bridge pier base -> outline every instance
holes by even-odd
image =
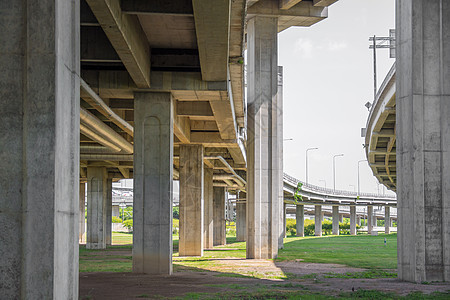
[[[371,235],[373,230],[373,211],[373,207],[372,205],[368,205],[367,208],[367,226],[368,234]]]
[[[356,235],[357,233],[356,226],[357,222],[356,213],[356,207],[355,205],[351,205],[350,208],[350,235]]]
[[[277,41],[278,27],[278,17],[257,16],[248,20],[247,32],[248,56],[248,99],[247,114],[248,118],[247,161],[248,168],[247,175],[247,258],[264,259],[271,259],[277,256],[280,239],[282,235],[281,230],[281,213],[283,200],[281,194],[282,171],[280,161],[282,138],[279,133],[278,128],[282,111],[279,104],[278,89]]]
[[[213,249],[213,237],[214,233],[213,212],[213,169],[209,168],[204,168],[204,193],[203,198],[204,196],[204,224],[203,228],[204,234],[204,249]]]
[[[86,187],[86,183],[82,182],[84,183],[80,183],[79,194],[79,243],[80,243],[84,242],[83,237],[85,230],[86,223],[85,222],[85,205]]]
[[[315,205],[315,236],[322,236],[322,223],[323,219],[322,210],[322,205]]]
[[[172,254],[173,250],[172,231],[172,221],[173,213],[172,209],[173,177],[173,106],[171,93],[145,92],[137,92],[135,96],[134,105],[135,109],[134,158],[134,175],[133,233],[133,272],[152,274],[172,274]]]
[[[296,236],[300,237],[304,237],[304,205],[297,205],[296,208]]]
[[[385,207],[385,220],[384,218],[385,224],[385,232],[386,234],[390,234],[390,207],[386,206]]]
[[[225,198],[226,198],[225,194],[226,192],[224,187],[213,187],[213,220],[214,218],[213,225],[214,230],[213,237],[213,242],[214,246],[222,245],[226,245],[226,229],[225,206]]]
[[[179,256],[202,256],[204,244],[203,238],[204,204],[203,191],[204,193],[203,178],[203,155],[204,149],[202,145],[180,145],[180,224],[179,247]]]
[[[339,222],[340,220],[339,207],[338,205],[334,205],[333,207],[332,205],[332,234],[335,235],[339,235]]]
[[[236,240],[240,242],[246,241],[246,203],[244,202],[239,202],[243,200],[238,200],[236,204]],[[238,198],[240,199],[244,193],[240,192]]]
[[[108,177],[107,181],[107,185],[106,204],[106,244],[107,246],[112,244],[112,179]]]
[[[106,249],[106,220],[107,188],[107,171],[105,167],[87,167],[87,234],[86,249]]]

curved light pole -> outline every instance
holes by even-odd
[[[336,189],[335,184],[335,158],[337,157],[341,157],[345,155],[343,154],[337,154],[339,155],[334,155],[333,158],[333,190],[335,190]]]
[[[358,197],[360,194],[360,164],[361,162],[365,162],[368,160],[359,160],[358,163]]]
[[[305,181],[308,185],[308,151],[312,150],[316,150],[320,148],[315,147],[313,148],[308,148],[306,151],[306,181]]]

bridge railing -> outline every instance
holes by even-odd
[[[302,184],[302,188],[307,189],[311,191],[319,192],[330,195],[349,196],[353,197],[357,197],[358,193],[349,191],[335,190],[322,187],[303,182],[285,173],[284,172],[283,179],[291,183],[295,186],[297,186],[300,181]],[[385,199],[395,200],[397,198],[390,195],[386,195],[371,193],[359,193],[359,196],[362,197]]]

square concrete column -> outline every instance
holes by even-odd
[[[107,185],[106,204],[106,245],[111,245],[112,243],[112,179],[108,177],[107,181]]]
[[[287,207],[286,203],[283,203],[283,215],[282,213],[283,219],[283,238],[286,238],[287,232],[286,233],[287,217],[286,213],[287,211]]]
[[[226,245],[226,233],[225,210],[225,194],[226,192],[224,187],[213,187],[213,225],[214,229],[213,236],[213,242],[214,246],[221,245]]]
[[[397,153],[398,247],[398,275],[400,279],[415,282],[450,281],[450,54],[450,1],[418,1],[397,0],[396,5],[396,55],[397,59],[396,84],[396,99],[397,111],[396,115]]]
[[[65,1],[43,0],[38,2],[34,1],[0,1],[0,22],[2,30],[0,36],[0,160],[2,164],[0,171],[0,299],[78,299],[79,153],[79,33],[79,1]]]
[[[357,233],[356,227],[357,223],[356,212],[356,206],[352,205],[350,207],[350,235],[356,235]]]
[[[283,67],[278,65],[278,73],[277,80],[278,84],[277,99],[277,131],[278,151],[278,178],[279,182],[278,186],[279,190],[279,194],[280,216],[285,218],[287,216],[285,214],[286,210],[282,210],[284,203],[284,193],[283,186],[284,188],[283,173],[283,110]],[[284,239],[286,236],[286,222],[279,222],[280,228],[280,233],[278,249],[284,248]]]
[[[339,222],[342,223],[344,222],[344,214],[339,214]]]
[[[134,154],[134,194],[133,217],[133,272],[152,274],[172,274],[172,255],[173,249],[172,230],[173,174],[173,106],[171,93],[144,92],[135,94],[135,111]]]
[[[204,244],[203,237],[204,206],[203,191],[204,193],[203,179],[203,152],[204,150],[202,145],[180,145],[180,219],[179,256],[202,256]]]
[[[339,210],[339,206],[335,206],[337,205],[333,206],[332,207],[332,234],[335,235],[339,235],[339,223],[340,219]]]
[[[106,168],[102,167],[88,167],[87,170],[87,235],[86,249],[106,249],[106,232],[107,218],[106,214],[107,206],[107,176],[108,176]]]
[[[315,236],[322,236],[322,222],[323,218],[322,211],[322,205],[315,205]]]
[[[204,228],[203,226],[204,234],[204,249],[213,249],[213,234],[214,230],[213,223],[213,169],[209,168],[204,168]]]
[[[385,207],[385,232],[386,234],[390,234],[390,207],[386,206]]]
[[[237,197],[238,197],[238,199],[236,203],[236,240],[240,242],[246,241],[246,232],[247,234],[246,225],[246,203],[243,199],[246,195],[245,193],[241,192],[240,191]]]
[[[112,206],[112,217],[116,217],[118,218],[122,217],[120,215],[120,206]]]
[[[296,208],[296,236],[300,237],[304,237],[304,205],[297,205]]]
[[[356,224],[361,226],[361,217],[362,216],[358,215],[356,217]]]
[[[367,205],[367,226],[368,234],[371,235],[373,230],[373,206],[369,205],[368,207]]]
[[[79,194],[79,243],[84,243],[83,236],[85,232],[85,205],[86,187],[86,183],[84,182],[80,183]]]
[[[277,257],[281,234],[280,214],[282,199],[279,186],[283,175],[280,166],[280,138],[278,126],[280,122],[281,110],[278,105],[277,58],[277,43],[278,21],[276,17],[269,17],[257,16],[248,20],[247,32],[248,58],[248,97],[247,114],[248,124],[247,155],[247,237],[247,258],[268,259]]]

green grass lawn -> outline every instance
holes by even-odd
[[[396,234],[389,235],[371,236],[366,235],[348,236],[306,237],[302,238],[294,237],[285,238],[284,249],[280,250],[276,261],[295,260],[300,259],[305,262],[342,264],[352,267],[374,269],[395,269],[397,264],[396,249],[397,245]],[[108,247],[108,255],[104,255],[104,250],[87,250],[84,246],[80,246],[80,272],[110,271],[125,272],[131,271],[132,265],[131,251],[132,234],[113,232],[113,246]],[[234,237],[227,237],[227,245],[217,247],[213,250],[205,250],[203,257],[178,257],[178,236],[173,235],[174,265],[174,270],[200,270],[204,269],[219,270],[225,266],[213,259],[222,258],[246,258],[245,242],[236,242]],[[388,240],[384,247],[384,238]]]
[[[323,263],[332,263],[343,264],[351,267],[364,268],[387,269],[396,269],[397,265],[397,234],[383,235],[376,236],[363,235],[351,236],[337,236],[315,237],[289,237],[285,239],[284,248],[279,251],[279,255],[277,261],[301,259],[306,262]],[[384,244],[385,237],[387,241],[386,247]]]

